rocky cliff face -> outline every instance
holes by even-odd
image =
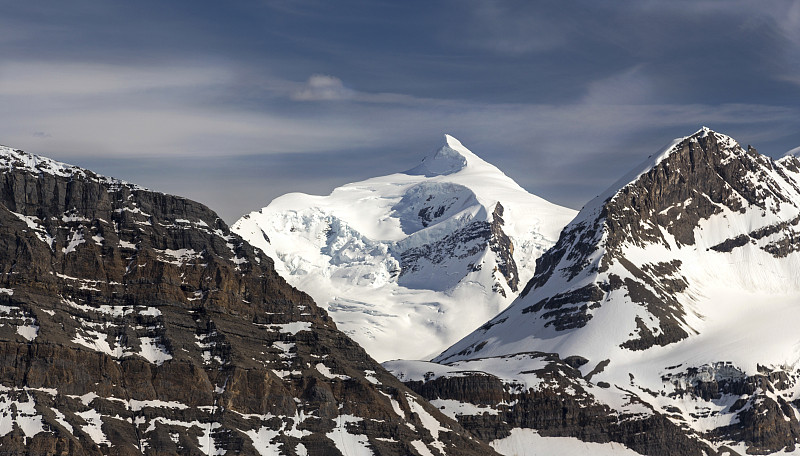
[[[277,275],[272,260],[233,234],[209,208],[185,199],[159,193],[11,149],[0,149],[0,341],[0,451],[4,454],[132,455],[137,454],[289,454],[487,454],[492,451],[403,385],[370,358],[365,351],[337,329],[324,310]]]
[[[498,201],[493,212],[491,221],[474,221],[461,228],[420,246],[412,247],[399,253],[400,263],[399,283],[412,286],[419,281],[428,283],[435,282],[445,283],[444,289],[456,287],[471,272],[479,272],[487,261],[486,257],[487,251],[492,251],[494,268],[489,276],[491,280],[491,291],[507,297],[506,288],[513,293],[518,292],[519,277],[517,265],[513,257],[513,242],[503,230],[503,207]],[[455,262],[469,265],[462,270],[447,275],[449,264]],[[421,279],[412,276],[420,274],[423,269],[440,269],[434,274],[429,273]],[[437,272],[443,277],[436,277]]]
[[[583,441],[604,444],[615,442],[622,444],[624,448],[648,455],[691,455],[716,454],[714,448],[688,434],[679,424],[673,422],[629,391],[601,382],[591,382],[591,374],[585,379],[578,368],[583,360],[576,358],[562,360],[555,353],[530,352],[495,358],[478,359],[445,365],[416,361],[391,361],[384,365],[408,386],[456,419],[476,436],[495,445],[506,440],[514,440],[514,430],[532,429],[545,438],[570,437]],[[535,442],[518,441],[512,446],[524,448],[515,454],[538,454]]]
[[[797,451],[800,358],[794,321],[800,317],[800,229],[800,167],[795,156],[774,161],[740,145],[731,138],[704,128],[693,135],[678,139],[585,206],[576,218],[564,228],[557,243],[537,261],[536,274],[509,308],[434,359],[450,371],[457,368],[496,377],[506,392],[523,383],[519,398],[504,397],[487,411],[478,410],[480,426],[456,413],[469,407],[442,403],[463,423],[489,440],[514,438],[514,429],[529,429],[600,442],[607,438],[643,454],[676,454],[674,448],[683,448],[679,454],[730,452],[761,454]],[[472,381],[467,375],[447,374],[445,380],[429,378],[419,371],[436,372],[436,365],[390,364],[390,368],[433,401],[465,400],[458,392]],[[512,417],[518,407],[542,411],[548,421],[515,421]],[[549,390],[556,390],[564,412],[561,421],[546,397]],[[545,363],[556,368],[542,371],[545,357],[515,359],[530,352],[555,357]],[[578,410],[592,410],[592,419],[572,420]],[[658,430],[640,434],[636,428]],[[580,398],[583,408],[570,404]],[[634,403],[638,411],[629,414]]]

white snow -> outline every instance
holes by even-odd
[[[259,326],[267,327],[271,330],[277,331],[283,333],[295,335],[301,331],[311,331],[311,323],[302,321],[296,321],[291,323],[281,324],[256,324]]]
[[[428,401],[433,405],[441,410],[445,414],[455,420],[459,415],[483,415],[481,414],[497,415],[499,411],[488,407],[482,407],[474,404],[462,402],[450,399],[436,399]]]
[[[358,423],[362,421],[362,418],[349,415],[339,415],[336,419],[337,424],[335,428],[326,434],[327,438],[333,441],[337,448],[343,455],[354,456],[371,456],[375,453],[369,448],[367,436],[362,434],[353,434],[345,427],[349,423]]]
[[[77,214],[72,214],[64,213],[61,218],[62,222],[66,223],[71,222],[91,222],[88,218],[76,215]]]
[[[64,414],[56,408],[51,409],[56,416],[56,422],[65,428],[70,434],[74,433],[73,426],[68,423]]]
[[[69,299],[62,297],[62,302],[74,308],[87,312],[98,312],[116,318],[125,316],[134,312],[135,311],[133,306],[112,306],[104,304],[95,307],[84,304],[79,304]]]
[[[27,216],[23,214],[11,212],[21,220],[26,223],[29,228],[33,230],[35,234],[40,240],[48,245],[52,250],[54,239],[41,224],[41,220],[34,216]],[[0,162],[2,159],[3,147],[0,145]]]
[[[110,445],[110,442],[102,430],[102,416],[96,409],[90,409],[86,411],[74,413],[84,419],[88,423],[80,428],[89,435],[92,440],[98,445]]]
[[[422,456],[436,456],[430,450],[430,449],[426,447],[425,443],[419,440],[416,440],[411,442],[411,444],[418,453]]]
[[[99,331],[83,328],[77,332],[72,342],[86,347],[96,351],[101,352],[118,359],[133,354],[130,347],[122,346],[121,335],[110,345],[107,334]]]
[[[279,456],[283,454],[280,448],[280,443],[271,444],[271,443],[274,438],[280,435],[280,431],[270,429],[266,427],[262,427],[257,430],[248,430],[245,433],[251,440],[254,447],[261,456]]]
[[[284,342],[276,341],[271,343],[273,346],[281,350],[281,352],[279,356],[283,359],[288,360],[292,358],[296,357],[296,353],[290,352],[296,347],[295,343],[291,342]]]
[[[218,447],[212,435],[214,429],[221,427],[221,424],[217,423],[204,423],[202,426],[204,434],[198,437],[198,441],[200,449],[204,454],[210,456],[224,455],[228,452],[224,448]]]
[[[88,407],[95,398],[100,397],[94,392],[89,392],[81,396],[74,396],[74,397],[79,399],[83,404],[83,405]]]
[[[592,317],[582,326],[558,331],[530,307],[542,300],[592,284],[609,283],[611,275],[644,283],[617,260],[610,261],[603,270],[597,268],[606,248],[605,231],[593,239],[597,247],[576,276],[564,272],[572,263],[566,254],[546,283],[519,299],[491,321],[491,328],[479,329],[452,346],[436,360],[449,363],[439,368],[428,363],[401,361],[385,363],[385,367],[402,379],[457,375],[459,370],[491,373],[507,383],[520,382],[531,388],[547,388],[535,375],[525,376],[520,373],[541,367],[541,359],[524,360],[525,353],[541,351],[567,356],[578,355],[590,360],[579,369],[584,376],[606,359],[611,362],[592,378],[593,385],[581,380],[577,382],[596,400],[624,413],[644,415],[669,409],[695,431],[707,432],[736,422],[736,415],[729,410],[738,397],[725,396],[709,401],[681,394],[669,395],[694,377],[707,379],[759,374],[759,366],[795,376],[800,368],[800,340],[795,323],[800,320],[800,251],[776,257],[762,248],[785,238],[798,239],[800,228],[791,222],[800,216],[800,177],[777,162],[766,163],[742,176],[761,192],[766,210],[739,199],[747,211],[737,211],[718,203],[719,212],[697,222],[692,245],[682,245],[663,227],[644,225],[657,230],[663,241],[640,244],[631,241],[620,246],[621,254],[642,272],[659,263],[680,262],[678,272],[667,277],[653,277],[655,285],[643,284],[652,293],[662,280],[686,280],[687,290],[671,294],[677,301],[679,324],[689,337],[667,345],[635,351],[620,346],[638,332],[636,319],[656,335],[662,330],[658,319],[646,307],[633,301],[625,287],[607,292],[598,305],[585,310]],[[588,204],[564,231],[594,223],[604,202],[675,151],[675,142]],[[722,242],[780,224],[784,227],[772,234],[750,238],[742,245],[726,253],[710,249]],[[747,159],[746,152],[728,137],[703,129],[695,135],[715,134],[726,155],[723,160]],[[535,443],[529,431],[521,431],[520,435],[503,444],[507,455]],[[443,401],[446,413],[455,414],[459,405]],[[594,386],[601,381],[611,384],[608,389]],[[563,394],[574,394],[576,390],[566,387]],[[711,199],[706,195],[696,194],[695,198]],[[771,196],[773,191],[779,192],[780,198]],[[763,392],[767,397],[779,393]]]
[[[234,224],[233,230],[275,260],[276,270],[292,285],[310,294],[321,306],[325,306],[339,328],[352,337],[378,360],[405,358],[419,359],[435,355],[507,306],[516,295],[496,268],[499,258],[478,239],[453,249],[442,243],[444,238],[479,222],[491,222],[497,202],[504,206],[503,230],[513,242],[513,257],[519,272],[519,290],[532,275],[536,258],[554,243],[560,230],[574,216],[575,211],[554,205],[527,192],[495,167],[479,158],[454,138],[446,136],[446,145],[423,160],[422,165],[409,171],[345,185],[336,189],[328,197],[293,193],[277,198],[264,208],[245,216]],[[432,246],[442,249],[441,261],[434,262],[422,256],[402,272],[401,255],[415,248],[428,249]]]
[[[153,249],[161,255],[160,260],[172,264],[180,266],[193,261],[202,260],[202,254],[197,252],[192,249],[164,249],[166,250]]]
[[[67,246],[62,249],[62,251],[65,255],[70,253],[76,250],[77,246],[86,242],[83,234],[82,230],[71,231],[71,236]]]
[[[8,394],[8,390],[4,389],[5,393],[0,395],[0,436],[4,436],[13,430],[14,426],[19,427],[25,435],[26,439],[32,437],[41,432],[44,432],[44,424],[41,416],[36,412],[34,399],[27,391],[24,395],[17,393],[16,395],[17,399],[12,399],[10,394]],[[18,400],[24,398],[24,400]]]
[[[406,394],[406,398],[411,409],[411,411],[417,414],[424,427],[430,432],[433,439],[438,441],[439,437],[439,432],[442,431],[449,432],[448,429],[441,426],[440,422],[424,409],[411,394]]]
[[[405,414],[400,405],[398,401],[391,396],[389,394],[379,390],[379,393],[387,397],[389,400],[393,410],[400,418],[405,419]],[[409,426],[413,428],[413,426],[409,424]]]
[[[321,373],[325,377],[331,379],[338,379],[345,380],[351,377],[340,374],[333,374],[329,368],[322,363],[317,363],[315,367],[317,371]]]
[[[141,350],[139,354],[153,364],[160,365],[169,360],[172,359],[172,355],[168,353],[166,347],[161,343],[159,337],[140,337]]]
[[[33,340],[38,336],[39,326],[34,324],[30,324],[28,325],[22,325],[17,327],[17,333],[29,341]]]
[[[372,370],[365,370],[364,373],[365,373],[364,378],[371,383],[376,385],[380,385],[381,384],[379,380],[375,377],[376,372]]]
[[[585,442],[576,438],[566,437],[546,437],[539,435],[537,431],[531,429],[515,428],[511,430],[511,435],[503,439],[494,440],[489,444],[498,452],[506,456],[531,456],[574,455],[609,456],[640,456],[638,453],[616,442],[602,443]]]
[[[209,364],[213,360],[219,364],[223,364],[225,363],[223,359],[216,355],[212,356],[210,348],[214,347],[215,343],[210,338],[216,335],[216,332],[212,332],[208,334],[199,335],[195,335],[196,340],[195,343],[202,351],[201,355],[203,359],[204,363]]]
[[[298,427],[307,417],[301,410],[293,417],[283,417],[283,426],[279,429],[273,429],[262,425],[258,430],[253,429],[245,432],[251,440],[255,448],[261,456],[278,456],[286,453],[280,450],[281,442],[272,443],[272,440],[279,436],[283,435],[298,438],[310,435],[310,431],[297,429]],[[243,415],[244,418],[257,418],[263,421],[267,421],[274,416],[269,414],[265,416],[259,415]],[[295,451],[299,454],[307,454],[306,448],[300,443],[295,447]]]
[[[16,332],[29,341],[33,340],[37,337],[39,329],[36,318],[25,309],[15,306],[10,306],[0,305],[0,326],[10,325],[16,327]],[[8,289],[3,289],[5,294],[13,295],[13,290]]]
[[[145,408],[165,408],[183,410],[188,408],[188,405],[175,401],[149,400],[136,400],[132,399],[127,401],[129,408],[133,411],[139,411]]]
[[[145,316],[158,317],[162,315],[160,310],[158,308],[152,307],[148,307],[138,312],[141,315]]]
[[[273,369],[272,371],[279,377],[282,379],[284,379],[288,377],[293,376],[301,375],[302,373],[301,371],[297,370],[290,371],[286,370],[277,370]]]

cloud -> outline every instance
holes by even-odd
[[[341,80],[337,77],[326,75],[317,74],[310,77],[304,87],[296,91],[291,95],[292,99],[299,101],[323,101],[342,100],[351,98],[355,92],[345,87]]]
[[[459,46],[480,49],[503,55],[517,56],[526,54],[551,51],[566,45],[569,41],[570,31],[560,26],[558,21],[553,19],[552,14],[559,15],[557,11],[550,10],[544,5],[529,6],[522,3],[493,0],[475,0],[466,2],[460,1],[452,5],[451,10],[456,11],[466,10],[466,15],[462,17],[458,16],[441,27],[440,38],[445,42]]]
[[[19,60],[0,62],[0,95],[11,96],[46,97],[71,95],[80,96],[103,96],[117,93],[133,93],[157,90],[172,90],[209,87],[228,83],[232,77],[231,72],[222,67],[185,62],[178,65],[146,65],[105,64],[92,62],[51,62]]]
[[[374,134],[346,118],[329,117],[315,112],[288,113],[279,106],[269,110],[250,108],[237,103],[241,93],[248,90],[230,70],[196,63],[138,66],[70,62],[66,63],[22,61],[3,63],[0,67],[0,95],[4,106],[0,113],[0,139],[3,143],[41,153],[54,153],[61,157],[98,156],[139,157],[167,155],[176,156],[205,156],[315,152],[371,140]],[[278,80],[265,96],[274,97],[284,92],[291,84]],[[312,85],[321,90],[330,90],[331,77],[312,77]]]
[[[450,132],[533,191],[574,206],[582,205],[588,192],[600,188],[674,136],[688,134],[705,124],[760,147],[795,131],[798,108],[741,103],[715,104],[667,104],[652,96],[649,76],[640,65],[589,83],[585,96],[572,103],[498,103],[489,101],[429,98],[393,93],[370,93],[348,89],[338,77],[315,75],[302,84],[262,74],[258,76],[194,62],[145,66],[14,61],[3,63],[0,80],[4,109],[0,111],[0,142],[65,161],[88,163],[105,158],[130,159],[172,157],[175,166],[183,161],[218,169],[219,159],[268,160],[276,156],[268,180],[248,179],[256,190],[235,207],[257,208],[285,191],[290,180],[278,178],[308,168],[308,185],[327,173],[326,182],[353,180],[409,169],[425,154],[439,145],[443,132]],[[194,183],[187,175],[177,193],[206,195],[204,178]],[[308,89],[305,100],[348,99],[349,103],[299,103],[291,96]],[[30,73],[38,88],[15,79],[35,69],[47,71]],[[146,185],[159,189],[157,182],[144,174],[125,178],[147,180]],[[331,168],[331,160],[342,161],[342,150],[350,154],[345,166]],[[239,101],[261,96],[256,106]],[[220,188],[239,188],[225,183]]]
[[[654,93],[652,84],[644,69],[644,65],[636,65],[634,67],[608,77],[590,82],[587,86],[587,93],[583,100],[583,104],[594,105],[607,105],[611,106],[637,104],[652,102]]]
[[[800,157],[800,146],[798,146],[788,151],[783,155],[785,156],[791,156]]]
[[[109,165],[98,171],[203,200],[224,211],[229,222],[242,211],[255,209],[288,190],[323,192],[346,182],[411,168],[449,132],[530,190],[563,204],[579,206],[674,136],[689,134],[705,124],[768,152],[780,153],[798,144],[799,105],[787,81],[797,83],[800,2],[769,0],[764,2],[703,0],[594,2],[586,0],[564,2],[479,0],[431,2],[411,8],[400,2],[267,2],[267,8],[199,2],[189,16],[181,3],[99,3],[86,0],[68,8],[20,2],[0,16],[0,142],[86,166]]]

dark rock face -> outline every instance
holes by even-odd
[[[489,242],[490,249],[497,255],[498,261],[498,269],[505,279],[509,287],[512,291],[517,292],[519,284],[519,277],[516,263],[513,258],[514,247],[511,240],[502,229],[504,222],[503,217],[504,208],[498,201],[493,212],[493,219],[490,225],[491,231],[491,236]]]
[[[420,267],[421,259],[436,265],[455,259],[463,260],[474,258],[478,261],[478,256],[489,249],[495,254],[497,264],[495,274],[496,278],[504,280],[512,291],[517,292],[519,283],[519,277],[516,263],[513,257],[514,248],[511,240],[503,230],[503,206],[498,202],[493,213],[493,218],[492,222],[480,221],[474,221],[434,242],[411,248],[400,253],[401,277],[401,283],[411,286],[402,281],[404,275],[418,271]],[[505,291],[498,285],[492,290],[505,295]],[[480,263],[476,265],[473,262],[472,267],[477,268],[481,267]]]
[[[485,251],[491,236],[491,228],[489,222],[475,221],[435,242],[412,248],[402,252],[400,257],[401,267],[400,276],[417,271],[420,259],[425,259],[434,264],[439,264],[451,258],[466,259]]]
[[[640,453],[650,455],[691,455],[714,454],[713,450],[698,440],[689,436],[677,425],[645,404],[632,394],[628,398],[631,404],[638,404],[640,411],[618,411],[594,400],[592,392],[594,386],[581,376],[579,371],[554,354],[538,353],[525,353],[506,358],[528,357],[534,364],[545,366],[523,372],[530,376],[536,376],[541,383],[539,388],[527,388],[521,384],[504,381],[491,373],[470,371],[441,376],[424,381],[407,381],[406,385],[429,400],[445,399],[474,404],[484,413],[455,415],[462,425],[480,438],[490,441],[507,437],[514,428],[536,429],[540,435],[551,437],[574,437],[585,441],[601,443],[619,442]],[[570,363],[580,364],[582,360],[570,359]]]
[[[537,260],[536,274],[511,306],[433,360],[442,365],[498,377],[481,382],[494,384],[493,412],[460,416],[449,402],[441,402],[462,424],[487,439],[502,439],[515,428],[535,429],[542,435],[567,435],[598,442],[609,439],[646,454],[711,454],[726,451],[726,444],[744,445],[751,454],[766,454],[796,451],[800,436],[797,390],[799,372],[793,353],[796,345],[783,329],[769,330],[784,320],[799,291],[796,270],[800,241],[800,160],[790,156],[774,162],[751,147],[743,148],[731,138],[705,129],[674,143],[589,204],[562,232],[556,245]],[[408,384],[434,402],[439,398],[473,402],[460,392],[476,382],[464,372]],[[618,391],[629,392],[631,400],[648,408],[650,412],[619,419],[629,411],[628,405],[607,398]],[[536,350],[559,352],[512,368],[499,361]],[[535,375],[531,388],[515,389],[512,384],[527,375]],[[547,400],[551,388],[562,402],[562,416]],[[520,420],[508,411],[515,407],[529,407]],[[763,343],[781,355],[755,351]],[[585,412],[592,416],[585,420],[565,420]],[[641,437],[655,431],[657,442]],[[547,357],[550,369],[540,368],[542,358]],[[770,324],[758,325],[761,317]]]
[[[448,454],[492,454],[492,450],[399,383],[344,334],[308,296],[287,285],[274,271],[272,260],[229,232],[227,226],[206,206],[181,198],[158,193],[6,148],[0,160],[0,388],[0,454],[58,455],[211,454],[266,454],[267,448],[287,454],[341,454],[342,440],[379,454],[419,454],[419,448],[445,449]],[[423,421],[429,416],[440,426],[429,430]]]
[[[730,403],[727,412],[735,415],[735,423],[717,428],[707,433],[706,438],[745,442],[749,445],[748,454],[769,454],[785,450],[789,452],[794,451],[800,438],[800,426],[794,408],[781,396],[792,396],[798,381],[797,373],[760,368],[758,374],[748,376],[730,362],[719,362],[713,364],[665,374],[663,380],[676,386],[670,396],[684,398],[700,398],[706,401]],[[697,409],[697,415],[703,417],[713,416],[710,410]]]
[[[695,229],[700,221],[726,210],[744,213],[746,208],[776,212],[781,203],[794,204],[781,189],[787,185],[797,188],[794,181],[787,176],[783,166],[775,166],[771,160],[750,147],[746,151],[726,137],[709,132],[695,134],[679,143],[669,155],[604,201],[594,217],[579,218],[564,229],[556,245],[537,260],[536,274],[523,290],[522,298],[560,275],[569,282],[580,275],[597,275],[596,284],[568,291],[564,295],[550,296],[525,308],[559,330],[579,329],[592,318],[590,310],[600,306],[606,295],[592,291],[599,286],[606,294],[616,290],[640,305],[657,320],[660,331],[656,335],[640,321],[633,337],[622,344],[625,349],[642,350],[658,345],[663,346],[686,338],[686,314],[675,298],[676,294],[689,287],[680,270],[680,263],[646,264],[641,269],[625,258],[622,249],[627,246],[672,248],[661,231],[671,234],[678,247],[695,244]],[[775,233],[783,233],[783,237],[761,247],[778,259],[800,249],[800,217],[744,234],[740,234],[709,248],[718,252],[728,252]],[[621,265],[631,277],[621,280],[608,272],[612,265]],[[790,164],[793,157],[786,157],[785,163]]]

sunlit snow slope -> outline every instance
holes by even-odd
[[[558,244],[543,259],[544,265],[514,305],[437,359],[450,360],[514,353],[533,349],[600,360],[607,358],[637,361],[645,354],[679,362],[705,363],[717,361],[722,354],[745,370],[755,371],[757,364],[796,365],[800,359],[800,337],[786,327],[787,321],[800,319],[800,255],[796,238],[800,232],[800,176],[797,172],[797,159],[789,157],[777,162],[742,147],[729,137],[703,129],[693,136],[679,140],[587,206],[565,229]],[[488,342],[478,353],[468,353],[474,340]],[[733,338],[730,329],[747,328]]]
[[[433,356],[505,308],[532,276],[536,258],[555,243],[560,230],[576,212],[550,203],[525,191],[497,168],[478,157],[451,136],[446,136],[446,144],[412,170],[338,187],[328,197],[294,193],[279,197],[266,207],[243,217],[233,225],[233,230],[276,260],[276,268],[287,280],[326,307],[338,326],[380,360],[399,358],[421,359]]]
[[[506,385],[529,385],[532,396],[553,388],[558,394],[615,411],[619,423],[663,417],[686,432],[694,442],[761,454],[794,450],[800,436],[800,387],[800,332],[796,329],[800,318],[800,159],[790,156],[775,161],[735,142],[729,137],[704,128],[693,135],[676,140],[588,204],[562,232],[556,245],[541,257],[534,277],[513,305],[433,360],[458,371],[481,371],[500,378]],[[399,363],[389,366],[400,378],[430,380],[409,372],[436,371],[436,364],[417,365]],[[659,452],[620,430],[618,440],[651,454]],[[496,413],[514,409],[497,403]],[[567,435],[578,434],[577,427],[561,430]],[[567,374],[554,375],[556,367]],[[547,379],[558,378],[554,386]]]

